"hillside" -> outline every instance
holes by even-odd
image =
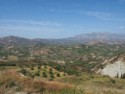
[[[39,43],[55,45],[63,44],[67,45],[65,44],[69,45],[74,44],[94,44],[99,43],[114,44],[124,44],[125,40],[125,34],[123,33],[120,34],[116,33],[109,33],[105,32],[99,33],[94,32],[96,33],[90,33],[78,35],[73,37],[58,39],[38,39],[40,38],[32,39],[28,39],[15,36],[9,36],[1,38],[0,39],[0,44],[12,43],[10,42],[17,44],[19,43],[26,44],[28,43],[29,44]]]
[[[113,42],[109,42],[103,41],[104,39],[108,40],[107,33],[102,40],[101,34],[95,35],[97,34],[93,35],[85,35],[77,36],[77,42],[72,39],[73,38],[67,39],[61,39],[57,40],[49,39],[29,39],[12,36],[5,37],[0,39],[0,93],[4,94],[28,94],[83,94],[124,94],[125,87],[123,83],[125,82],[124,78],[125,68],[124,60],[125,48],[124,41],[117,43],[119,41]],[[88,36],[94,36],[92,37],[88,39]],[[83,38],[84,42],[81,42]],[[103,89],[99,88],[103,86]],[[117,79],[122,77],[122,79]],[[110,78],[110,76],[114,78]]]

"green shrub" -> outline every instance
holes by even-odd
[[[64,76],[66,76],[65,72],[63,75]]]
[[[57,73],[57,77],[60,77],[60,73]]]
[[[35,74],[35,76],[40,76],[40,72],[38,70]]]
[[[115,84],[117,82],[113,79],[110,79],[111,83]]]
[[[33,66],[31,69],[32,70],[34,70]]]
[[[50,73],[50,78],[55,78],[53,73],[53,71],[51,75]]]
[[[69,75],[73,75],[80,76],[80,72],[76,71],[77,70],[67,69],[65,72]]]
[[[37,68],[38,70],[41,69],[41,66],[38,66]]]
[[[44,66],[45,70],[47,67],[45,64]]]
[[[46,78],[47,76],[46,72],[41,73],[44,75],[42,76]]]
[[[59,65],[56,65],[55,69],[59,71],[63,70],[62,69],[62,66],[58,64]]]
[[[32,78],[36,77],[35,76],[35,75],[31,73],[28,75]]]
[[[19,72],[25,75],[27,75],[28,71],[25,69],[21,69]]]
[[[125,72],[122,76],[121,74],[121,78],[124,79],[125,79]]]

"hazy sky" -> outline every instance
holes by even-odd
[[[81,34],[83,33],[98,32],[113,32],[117,33],[121,32],[125,32],[125,0],[0,0],[0,37],[11,35],[22,36],[20,37],[37,38],[61,38],[68,37]]]

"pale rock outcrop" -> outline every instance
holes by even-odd
[[[95,67],[95,69],[92,69],[98,74],[111,76],[109,77],[118,77],[118,78],[122,77],[125,73],[125,58],[122,54],[121,56],[117,56],[113,58],[109,59],[107,59],[101,64]]]

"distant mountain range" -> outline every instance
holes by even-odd
[[[72,37],[60,39],[31,39],[23,38],[15,36],[9,36],[0,38],[0,44],[17,44],[15,45],[21,44],[25,45],[32,44],[40,43],[45,44],[88,44],[90,45],[99,43],[114,44],[125,44],[125,34],[108,33],[107,33],[91,33],[87,34],[83,34]]]

